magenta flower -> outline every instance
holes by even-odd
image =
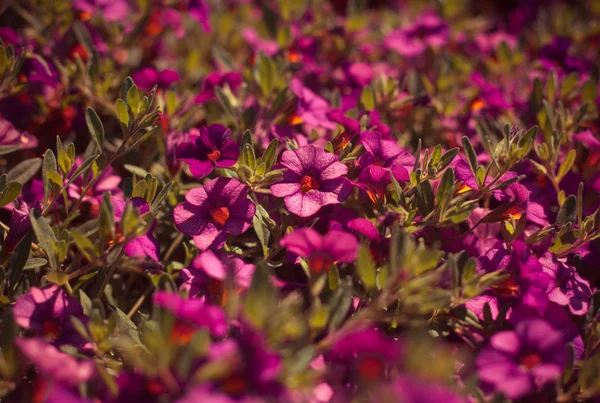
[[[12,123],[0,115],[0,146],[18,146],[20,150],[35,148],[37,147],[39,142],[38,139],[27,132],[22,132],[16,129],[12,124]]]
[[[185,300],[176,294],[163,291],[159,291],[154,294],[154,303],[166,309],[174,314],[176,321],[173,327],[170,337],[172,341],[189,341],[191,335],[197,330],[203,328],[209,329],[212,334],[217,337],[221,337],[226,334],[228,327],[226,316],[222,310],[215,306],[207,304],[202,299],[193,299]]]
[[[122,179],[119,175],[115,175],[112,166],[107,166],[102,172],[94,184],[83,197],[82,201],[95,205],[100,205],[100,199],[105,192],[109,192],[113,195],[121,194],[122,192],[118,187]],[[68,187],[67,192],[70,198],[76,200],[80,198],[81,194],[93,177],[93,173],[90,171],[86,179],[84,181],[83,174],[74,179]],[[69,175],[70,178],[83,161],[82,158],[77,157]]]
[[[280,241],[280,245],[287,248],[291,252],[301,257],[305,257],[312,272],[318,275],[323,271],[327,272],[333,264],[340,262],[347,263],[353,262],[356,258],[358,247],[358,242],[355,236],[349,233],[338,231],[330,231],[326,235],[322,235],[310,228],[300,228],[287,235]]]
[[[386,168],[391,168],[400,165],[412,171],[415,161],[414,156],[407,151],[398,146],[396,140],[389,140],[383,139],[381,133],[374,131],[366,131],[361,134],[361,142],[366,151],[359,159],[359,168],[365,168],[371,165],[375,165]]]
[[[151,89],[156,85],[158,88],[165,89],[170,87],[174,82],[180,81],[181,77],[177,71],[170,69],[159,71],[151,67],[147,67],[133,74],[132,78],[138,87],[145,89]]]
[[[549,284],[547,292],[549,300],[561,306],[567,306],[573,315],[585,315],[589,309],[592,293],[589,282],[581,278],[574,267],[570,266],[564,262],[557,259],[555,255],[548,252],[546,252],[539,260],[543,267],[544,272],[551,276],[552,281]]]
[[[341,203],[348,198],[352,188],[351,182],[343,176],[348,172],[347,166],[337,160],[336,156],[327,152],[323,149],[312,145],[308,145],[295,150],[288,150],[283,153],[281,160],[281,165],[288,170],[283,173],[283,180],[270,187],[272,194],[277,197],[283,197],[286,206],[289,211],[301,217],[313,216],[322,206]]]
[[[228,167],[232,166],[236,163],[239,156],[239,148],[235,141],[230,139],[231,134],[231,130],[219,124],[213,124],[208,127],[201,127],[199,136],[190,135],[190,141],[181,144],[177,146],[176,155],[178,159],[188,163],[192,174],[198,178],[202,178],[210,174],[215,167]]]
[[[479,377],[485,383],[490,385],[510,399],[516,399],[534,391],[539,387],[558,378],[562,372],[566,356],[563,334],[554,328],[543,319],[526,319],[517,324],[514,331],[501,331],[492,336],[489,345],[482,350],[476,360],[476,365]]]
[[[189,0],[188,7],[188,14],[201,25],[206,33],[211,33],[212,29],[210,22],[210,10],[208,6],[204,0]]]
[[[129,256],[148,257],[157,262],[161,259],[159,259],[160,246],[153,234],[153,231],[156,223],[154,219],[153,224],[146,234],[140,236],[130,241],[124,246],[123,251]],[[133,206],[135,208],[139,210],[140,216],[142,216],[149,213],[150,207],[145,199],[140,197],[134,197],[129,201]],[[113,203],[115,218],[115,222],[119,223],[128,202],[113,198]]]
[[[72,325],[70,317],[75,317],[86,324],[88,318],[84,313],[81,305],[75,298],[68,296],[59,286],[52,285],[42,289],[33,286],[28,293],[17,298],[13,310],[15,321],[19,326],[35,335],[52,341],[56,344],[80,344],[83,340]]]
[[[330,109],[329,103],[305,86],[300,79],[296,78],[291,80],[290,87],[291,91],[298,97],[297,108],[297,113],[304,123],[314,127],[319,127],[332,130],[335,129],[335,124],[328,119],[327,114]]]
[[[14,208],[12,211],[10,221],[9,230],[4,240],[2,247],[2,253],[11,253],[24,236],[28,233],[31,228],[30,213],[29,208],[25,202],[22,199],[18,204],[18,208]]]
[[[73,0],[73,8],[89,14],[90,17],[99,13],[107,22],[115,22],[124,20],[129,16],[132,11],[127,0]]]
[[[74,357],[68,354],[61,352],[54,346],[45,342],[44,340],[35,338],[18,338],[14,341],[21,351],[37,368],[41,376],[46,379],[67,386],[76,386],[89,380],[95,373],[95,366],[92,360],[77,361]]]
[[[385,386],[382,390],[383,399],[390,398],[384,401],[399,401],[405,403],[435,403],[439,402],[450,403],[465,403],[469,401],[455,393],[450,389],[443,385],[432,383],[428,380],[423,380],[407,375],[402,375],[399,379],[395,380],[390,386]],[[380,395],[378,398],[371,401],[373,403],[380,401]]]
[[[184,234],[193,236],[195,245],[201,250],[218,248],[225,242],[226,234],[239,235],[246,231],[251,225],[252,218],[255,214],[256,206],[247,197],[249,188],[241,183],[237,179],[225,178],[217,178],[208,182],[202,187],[191,189],[185,196],[186,202],[178,205],[174,211],[174,219],[177,229]]]
[[[201,92],[195,97],[194,102],[199,104],[214,100],[215,100],[215,88],[226,86],[227,84],[232,91],[238,88],[242,82],[242,77],[240,73],[236,72],[231,72],[223,74],[216,72],[212,72],[203,79]]]
[[[361,190],[365,192],[371,202],[377,205],[380,202],[385,203],[387,186],[391,183],[391,176],[393,175],[396,180],[400,182],[405,182],[409,180],[409,174],[406,168],[401,165],[398,165],[390,169],[386,169],[376,165],[371,165],[362,171],[357,179],[356,184]]]
[[[422,54],[429,48],[438,49],[447,43],[448,37],[448,25],[436,15],[432,13],[426,13],[417,18],[411,25],[394,31],[387,36],[384,41],[386,47],[397,52],[402,56],[409,58],[416,57]]]

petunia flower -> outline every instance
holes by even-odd
[[[153,219],[153,223],[147,233],[129,241],[123,248],[123,251],[129,256],[148,257],[157,262],[161,259],[159,259],[160,246],[153,233],[156,222],[157,221]],[[129,201],[135,209],[139,209],[140,217],[149,212],[150,206],[144,198],[140,197],[134,197]],[[114,209],[115,222],[119,223],[126,206],[128,202],[113,198],[112,201]]]
[[[42,377],[62,385],[74,387],[80,384],[87,382],[95,373],[95,365],[93,360],[88,360],[78,361],[71,355],[61,352],[54,346],[38,338],[16,338],[15,343],[23,354],[34,364]]]
[[[437,402],[452,403],[465,403],[469,401],[459,395],[444,385],[433,383],[428,380],[419,379],[413,376],[404,374],[395,380],[388,386],[384,386],[379,392],[377,397],[369,402],[374,403],[380,401],[382,395],[386,400],[382,401],[400,401],[404,403],[433,403]]]
[[[126,0],[73,0],[73,8],[86,14],[83,19],[88,19],[99,13],[107,22],[116,22],[124,20],[130,15],[131,11],[129,4]]]
[[[380,133],[376,131],[366,131],[361,133],[361,142],[366,151],[359,159],[358,163],[360,168],[365,168],[370,165],[374,165],[386,168],[391,168],[400,165],[407,169],[412,171],[415,161],[414,156],[407,151],[399,147],[396,141],[384,139]]]
[[[82,200],[93,205],[99,205],[101,197],[105,192],[109,192],[114,196],[121,194],[122,192],[118,187],[122,179],[119,175],[114,175],[114,170],[111,166],[107,166],[102,172],[94,184],[83,197]],[[84,190],[93,177],[93,172],[90,171],[86,179],[81,175],[74,179],[69,185],[67,191],[68,194],[71,199],[76,200],[81,197]],[[71,170],[71,171],[68,175],[69,179],[75,171],[82,163],[84,159],[77,157]]]
[[[181,270],[180,276],[183,281],[182,288],[187,289],[190,295],[195,296],[201,293],[206,293],[221,304],[224,303],[226,298],[224,286],[224,282],[228,277],[232,280],[234,285],[240,290],[244,290],[249,288],[253,274],[255,270],[255,265],[246,263],[241,259],[235,256],[227,256],[220,258],[210,250],[200,254],[192,261],[188,267]]]
[[[356,184],[362,191],[364,191],[372,203],[377,205],[380,202],[385,203],[387,186],[391,183],[391,175],[399,182],[405,182],[409,180],[409,173],[402,165],[398,165],[390,169],[386,169],[376,165],[371,165],[361,172],[357,179]]]
[[[212,27],[210,21],[210,10],[208,6],[204,0],[189,0],[188,5],[188,14],[202,26],[203,30],[207,33],[212,33]]]
[[[212,72],[203,79],[200,93],[195,97],[194,102],[200,104],[215,100],[215,88],[227,85],[233,91],[241,85],[242,81],[242,77],[240,73],[236,72],[231,72],[223,74],[216,72]]]
[[[151,89],[156,85],[158,88],[163,89],[169,88],[173,83],[178,81],[182,78],[177,71],[170,69],[159,71],[151,67],[146,67],[133,74],[132,78],[138,87],[145,89]]]
[[[543,267],[544,272],[551,276],[551,280],[547,290],[549,300],[559,305],[568,307],[572,314],[580,316],[587,314],[591,301],[592,293],[589,282],[580,277],[575,268],[556,258],[554,254],[547,252],[538,259]]]
[[[221,337],[225,335],[228,328],[227,319],[224,312],[218,307],[211,305],[200,299],[192,299],[186,300],[176,294],[163,291],[159,291],[154,294],[154,304],[155,304],[173,313],[176,319],[170,337],[171,341],[180,342],[185,342],[190,340],[193,333],[199,329],[204,328],[209,329],[212,334],[217,337]]]
[[[290,83],[290,88],[297,98],[298,99],[296,112],[302,122],[313,127],[318,127],[331,130],[335,129],[335,124],[330,121],[327,117],[327,113],[330,109],[329,103],[304,85],[301,80],[297,78],[293,78]]]
[[[202,251],[211,248],[218,248],[225,242],[226,234],[239,235],[246,231],[251,225],[252,218],[255,214],[256,206],[247,197],[249,188],[241,183],[236,179],[221,177],[208,182],[202,187],[192,189],[185,194],[186,201],[175,208],[174,213],[174,219],[177,229],[184,234],[193,236],[195,245]]]
[[[396,51],[402,56],[410,58],[416,57],[422,54],[429,48],[438,49],[447,43],[449,31],[446,23],[433,13],[425,13],[419,17],[409,26],[393,31],[384,39],[384,43],[387,48]]]
[[[39,143],[38,139],[27,132],[17,130],[10,121],[7,120],[0,114],[0,147],[5,146],[14,146],[22,150],[36,148]]]
[[[2,246],[2,253],[11,253],[24,236],[31,230],[30,211],[28,206],[25,201],[22,200],[18,202],[18,207],[13,209],[11,215],[9,229],[8,233],[7,233]]]
[[[350,263],[354,261],[356,257],[358,248],[358,242],[355,236],[349,233],[338,231],[331,231],[324,235],[322,235],[310,228],[300,228],[287,235],[280,241],[280,245],[286,248],[291,252],[301,257],[305,257],[312,272],[318,275],[323,271],[327,272],[333,264],[339,262]]]
[[[333,109],[327,113],[327,117],[332,121],[340,125],[344,129],[332,140],[337,152],[342,150],[347,147],[352,139],[361,134],[361,123],[354,119],[346,116],[341,109]]]
[[[83,340],[72,324],[70,318],[75,317],[84,323],[88,320],[80,303],[74,298],[67,295],[62,288],[52,285],[42,289],[33,286],[27,294],[22,295],[16,299],[13,311],[16,324],[37,336],[50,340],[57,345],[68,344],[79,345]]]
[[[199,135],[190,134],[190,142],[184,142],[177,146],[176,155],[178,159],[188,163],[192,174],[198,178],[202,178],[210,174],[215,167],[228,167],[232,166],[236,163],[239,156],[239,148],[235,141],[231,140],[231,130],[219,124],[213,124],[207,127],[201,127]]]
[[[493,386],[495,390],[503,393],[508,399],[516,399],[522,397],[544,385],[555,380],[561,375],[566,358],[566,353],[562,333],[554,328],[543,319],[528,319],[516,324],[514,331],[502,331],[495,334],[491,337],[489,345],[481,351],[476,360],[477,371],[480,379],[485,383]]]
[[[295,150],[288,150],[283,153],[281,160],[281,166],[287,169],[283,174],[282,180],[269,188],[275,197],[283,197],[286,206],[289,211],[301,217],[313,216],[322,206],[340,203],[347,199],[351,191],[352,186],[349,180],[343,176],[348,172],[347,166],[337,160],[336,156],[322,149],[312,145],[308,145]]]

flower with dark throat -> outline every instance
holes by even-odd
[[[190,141],[181,144],[177,146],[176,155],[177,158],[189,164],[190,172],[198,178],[203,178],[210,174],[216,166],[222,168],[234,166],[239,156],[239,148],[235,141],[231,140],[231,130],[219,124],[213,124],[207,127],[201,127],[199,135],[190,135]]]
[[[195,244],[200,250],[217,249],[225,242],[227,234],[240,235],[250,227],[256,208],[253,202],[247,198],[249,188],[236,179],[220,177],[207,182],[204,186],[192,189],[185,194],[186,202],[178,205],[174,211],[174,219],[177,229],[184,234],[192,236]]]
[[[312,145],[308,145],[295,150],[289,150],[284,152],[281,159],[281,167],[288,169],[284,172],[282,180],[269,188],[275,197],[283,197],[286,206],[289,211],[301,217],[307,217],[313,215],[322,207],[326,205],[342,203],[349,195],[352,188],[351,182],[343,176],[348,172],[348,167],[337,160],[336,156],[322,149]]]
[[[330,231],[325,235],[321,235],[313,229],[309,228],[300,228],[287,235],[281,240],[280,245],[287,248],[289,251],[307,259],[308,265],[312,272],[317,275],[323,272],[327,272],[334,264],[339,262],[348,263],[353,262],[356,257],[358,248],[358,242],[355,236],[349,233],[338,231]]]

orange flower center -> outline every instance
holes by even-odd
[[[80,20],[84,22],[85,22],[91,19],[92,18],[92,14],[89,12],[85,11],[81,11],[79,15]]]
[[[484,100],[480,98],[477,98],[472,101],[470,108],[472,112],[477,112],[481,110],[485,107],[486,104]]]
[[[222,153],[218,150],[216,150],[208,154],[208,159],[213,162],[215,162],[220,158],[221,154]]]
[[[541,357],[537,354],[536,353],[533,353],[525,355],[521,361],[522,366],[529,370],[541,363],[542,361]]]
[[[310,268],[315,274],[319,274],[324,271],[328,272],[330,268],[333,263],[329,256],[325,254],[317,252],[309,257],[308,262]]]
[[[195,331],[195,330],[192,326],[178,320],[176,320],[172,328],[169,339],[172,344],[187,345],[191,340]]]
[[[508,278],[492,286],[492,293],[497,296],[512,297],[516,296],[519,291],[519,287],[514,276],[510,275]]]
[[[294,113],[287,118],[287,123],[294,126],[294,125],[298,125],[303,123],[303,119],[296,113]]]
[[[314,178],[310,176],[306,175],[300,180],[301,189],[302,193],[306,193],[315,190],[319,189],[320,185],[318,181]]]
[[[379,379],[383,376],[384,372],[384,366],[382,362],[377,357],[368,356],[361,359],[358,365],[358,374],[361,379],[368,381],[373,381]]]
[[[248,387],[248,382],[241,375],[237,374],[233,374],[222,382],[222,387],[223,391],[230,395],[234,396],[242,394]]]
[[[230,216],[230,213],[227,207],[220,207],[215,209],[210,213],[214,222],[222,226],[226,223]]]
[[[43,324],[43,331],[44,337],[48,339],[53,340],[57,339],[60,335],[60,332],[58,328],[54,322],[49,320],[46,320]]]

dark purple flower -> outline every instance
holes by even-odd
[[[159,261],[160,246],[153,234],[153,231],[156,223],[154,219],[152,226],[149,229],[147,233],[129,241],[123,248],[123,251],[129,256],[135,256],[142,257],[146,256],[157,262]],[[149,213],[150,207],[146,200],[141,197],[134,197],[129,202],[134,208],[139,209],[140,217],[148,213]],[[119,223],[128,202],[114,198],[112,199],[114,210],[115,222]]]
[[[425,52],[427,48],[431,48],[438,49],[448,42],[448,28],[445,22],[436,15],[432,13],[425,13],[419,17],[409,26],[393,31],[385,38],[384,42],[386,47],[397,52],[402,56],[411,58],[416,57]]]
[[[199,136],[190,135],[190,141],[181,144],[177,146],[176,155],[178,159],[188,163],[192,174],[198,178],[202,178],[210,174],[215,167],[228,167],[232,166],[236,163],[239,156],[239,148],[235,141],[231,140],[231,130],[219,124],[213,124],[207,127],[201,127]]]
[[[479,377],[485,383],[492,385],[494,389],[505,394],[509,399],[516,399],[534,391],[539,387],[558,378],[562,372],[566,357],[566,352],[562,333],[554,328],[543,319],[527,319],[517,324],[514,331],[501,331],[492,336],[489,344],[481,351],[476,360],[476,365]]]
[[[396,140],[389,140],[383,139],[381,133],[374,131],[366,131],[361,134],[361,142],[366,151],[359,159],[359,167],[364,168],[374,165],[386,168],[391,168],[400,165],[412,171],[415,161],[414,156],[407,151],[398,146]]]
[[[22,150],[27,149],[36,148],[39,142],[38,139],[26,132],[22,132],[16,129],[10,122],[0,115],[0,146],[18,146],[18,148]]]
[[[75,298],[68,296],[59,286],[52,285],[42,289],[33,286],[28,293],[17,298],[13,310],[15,321],[19,326],[36,335],[51,340],[56,344],[80,344],[83,340],[71,323],[70,317],[75,317],[86,324],[88,318],[84,313],[81,305]]]
[[[36,367],[42,377],[62,385],[71,386],[76,386],[89,380],[95,373],[95,366],[92,360],[77,361],[74,357],[65,353],[61,352],[54,346],[41,339],[35,338],[18,338],[14,341],[21,351]]]
[[[588,312],[592,294],[589,283],[580,277],[575,268],[566,264],[565,262],[558,260],[554,254],[547,252],[538,259],[543,267],[544,272],[551,276],[551,280],[547,290],[549,300],[561,306],[567,306],[573,315],[584,315]]]
[[[2,253],[11,253],[24,236],[29,232],[31,228],[30,213],[29,208],[25,202],[21,200],[18,204],[18,208],[14,208],[12,211],[10,221],[9,230],[4,240],[2,247]]]
[[[341,203],[348,198],[352,188],[351,182],[343,176],[348,172],[348,166],[338,161],[337,157],[321,148],[312,145],[308,145],[295,150],[287,150],[282,155],[281,164],[286,170],[281,181],[270,187],[272,194],[277,197],[283,197],[286,206],[289,211],[301,217],[313,216],[322,206]]]
[[[546,70],[549,70],[558,68],[560,72],[570,73],[573,72],[587,73],[591,67],[591,63],[584,59],[569,54],[569,49],[571,46],[572,42],[569,38],[561,37],[554,37],[551,42],[540,49],[539,58]]]
[[[197,103],[204,103],[215,99],[215,88],[227,85],[233,91],[241,85],[242,81],[242,77],[240,73],[236,72],[231,72],[223,74],[216,72],[212,72],[205,77],[202,83],[202,88],[200,93],[195,97],[194,102]]]
[[[180,81],[181,77],[177,71],[170,69],[159,71],[151,67],[147,67],[135,73],[132,77],[137,86],[143,89],[151,89],[156,85],[158,88],[165,89],[170,87],[174,82]]]
[[[193,236],[195,245],[202,251],[211,248],[218,248],[225,242],[226,234],[239,235],[249,229],[256,208],[253,202],[247,198],[249,188],[241,183],[237,179],[225,178],[217,178],[208,182],[202,187],[192,189],[185,194],[186,202],[178,205],[174,211],[174,220],[178,230],[187,235]]]
[[[168,310],[174,314],[176,321],[173,327],[170,337],[172,341],[189,341],[191,336],[197,329],[206,328],[216,337],[221,337],[225,335],[228,328],[227,319],[224,312],[219,308],[213,305],[210,305],[200,299],[193,299],[185,300],[176,294],[163,291],[157,291],[154,295],[154,303]]]
[[[358,242],[355,236],[346,232],[336,231],[331,231],[323,236],[311,228],[300,228],[287,235],[280,241],[280,245],[287,248],[291,252],[301,257],[305,257],[312,272],[318,275],[323,271],[327,272],[333,264],[339,262],[350,263],[354,261],[356,257],[358,248]]]

